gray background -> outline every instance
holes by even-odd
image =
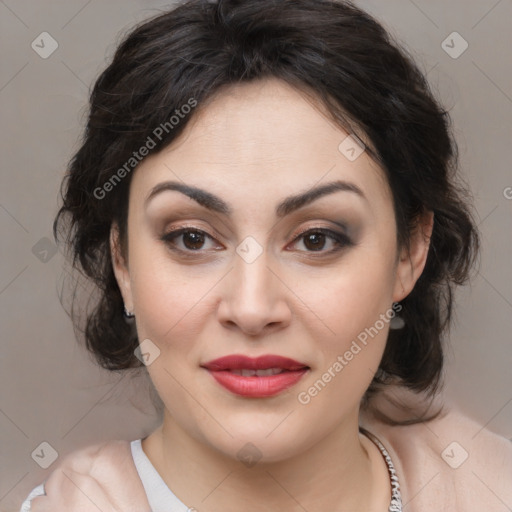
[[[1,143],[2,157],[0,208],[1,255],[0,292],[2,347],[0,354],[0,511],[16,511],[29,490],[48,476],[53,468],[41,469],[30,455],[45,440],[62,456],[74,449],[105,439],[135,439],[151,431],[157,420],[147,396],[148,381],[99,370],[77,342],[69,319],[59,301],[58,292],[62,282],[64,259],[60,252],[52,255],[51,223],[56,212],[59,186],[68,160],[76,149],[83,124],[89,87],[110,58],[121,35],[139,21],[168,6],[169,2],[125,0],[67,0],[22,1],[0,0],[1,67],[0,72]],[[510,63],[512,0],[387,0],[364,0],[357,3],[377,16],[395,36],[410,49],[453,117],[463,171],[473,190],[484,247],[480,269],[472,285],[459,291],[456,323],[452,331],[447,370],[447,393],[471,416],[507,438],[512,437],[512,343],[512,273],[510,267],[512,248],[512,143],[512,76]],[[58,43],[58,50],[44,60],[30,46],[46,30]],[[450,57],[441,44],[455,30],[470,46],[457,58]],[[448,40],[452,52],[461,50],[461,40]]]

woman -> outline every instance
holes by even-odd
[[[86,344],[103,367],[113,370],[146,367],[163,405],[162,425],[144,439],[102,443],[72,452],[28,497],[21,510],[186,511],[289,511],[508,510],[512,505],[512,450],[510,443],[443,403],[440,394],[444,337],[451,320],[453,286],[467,281],[478,250],[478,235],[457,176],[456,147],[449,131],[449,116],[432,96],[422,73],[373,18],[349,3],[311,0],[281,1],[192,0],[137,27],[120,45],[110,66],[100,75],[91,94],[88,124],[83,144],[71,162],[54,234],[64,231],[75,262],[97,285],[102,294],[86,326]]]

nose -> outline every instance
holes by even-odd
[[[265,251],[255,261],[247,262],[236,253],[234,257],[233,268],[224,281],[221,299],[217,311],[219,322],[227,328],[232,329],[239,329],[249,336],[258,336],[279,330],[289,325],[291,318],[291,313],[288,301],[289,290],[276,270],[271,269]]]

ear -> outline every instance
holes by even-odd
[[[409,247],[404,247],[401,251],[396,268],[396,275],[393,301],[397,302],[409,295],[424,269],[427,259],[434,222],[434,212],[428,211],[419,216],[414,229],[411,234]]]
[[[129,271],[124,257],[122,253],[118,225],[113,221],[110,231],[110,249],[113,268],[114,273],[124,301],[124,303],[128,310],[133,311],[133,300],[131,290],[131,284]]]

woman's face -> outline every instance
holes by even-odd
[[[170,147],[141,161],[132,178],[129,201],[127,262],[115,259],[115,272],[127,307],[135,312],[138,335],[149,358],[148,371],[168,411],[166,418],[195,439],[233,457],[250,441],[267,461],[281,460],[302,452],[338,429],[357,422],[359,402],[377,370],[386,342],[392,303],[408,295],[423,267],[427,247],[421,245],[411,260],[397,253],[392,197],[383,173],[365,152],[356,157],[345,132],[329,121],[298,92],[278,80],[265,80],[230,88],[204,109],[196,112],[182,135]],[[255,358],[268,355],[291,359],[298,364],[274,358],[260,360],[260,369],[275,369],[254,375]],[[244,356],[252,360],[228,359],[216,366],[207,363],[231,355]],[[192,187],[196,200],[178,187]],[[168,181],[175,185],[154,191]]]

